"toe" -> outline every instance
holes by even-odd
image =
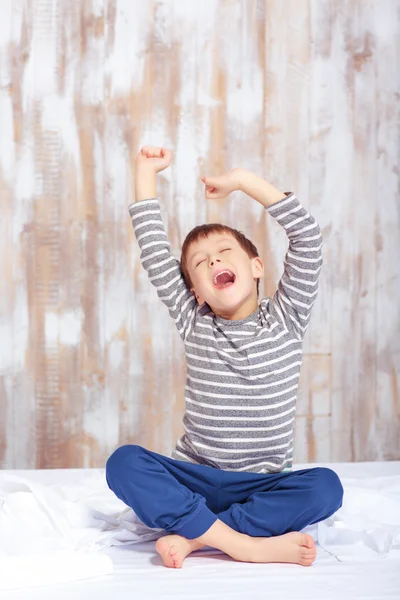
[[[174,568],[178,568],[179,564],[179,556],[176,551],[176,550],[172,545],[169,549],[168,553],[169,557],[169,565],[167,566],[173,566]]]
[[[301,556],[302,560],[306,561],[310,561],[312,562],[315,560],[316,556],[316,552],[315,548],[310,548],[302,546]]]
[[[179,557],[175,560],[174,558],[174,567],[177,568],[182,568],[183,562]]]
[[[303,556],[300,561],[300,565],[301,564],[304,566],[310,566],[313,564],[314,560],[312,557],[305,557]]]
[[[315,547],[315,543],[313,537],[307,534],[304,534],[304,539],[301,544],[311,549]]]

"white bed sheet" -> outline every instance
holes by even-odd
[[[72,535],[62,512],[52,509],[51,519],[61,543],[52,556],[48,555],[45,564],[50,580],[52,573],[56,581],[88,577],[83,580],[29,587],[28,576],[24,584],[24,572],[43,569],[32,549],[32,543],[41,545],[42,551],[46,551],[46,543],[54,545],[54,535],[49,529],[46,535],[26,537],[21,545],[21,532],[28,531],[32,523],[15,523],[15,551],[8,565],[6,557],[0,558],[0,582],[12,579],[21,589],[0,590],[0,598],[10,600],[42,600],[46,598],[113,600],[125,599],[186,598],[195,599],[228,598],[233,600],[266,598],[336,600],[373,600],[400,599],[400,462],[378,462],[374,463],[297,464],[294,469],[316,466],[327,466],[335,470],[341,478],[345,489],[345,501],[342,508],[331,519],[309,529],[317,542],[317,558],[314,564],[307,568],[296,565],[238,563],[216,550],[207,549],[194,553],[186,559],[181,570],[166,569],[154,549],[155,542],[138,542],[147,531],[134,523],[130,531],[122,528],[102,532],[83,528]],[[20,481],[32,481],[31,495],[22,494],[21,498],[45,495],[48,491],[67,490],[70,501],[78,490],[81,495],[72,515],[76,524],[81,517],[84,526],[87,507],[100,506],[104,514],[124,513],[126,507],[103,487],[104,469],[65,469],[65,470],[1,471],[0,482]],[[18,515],[18,504],[14,504],[7,517]],[[43,533],[43,525],[36,514],[37,532]],[[86,496],[82,497],[82,482],[86,482]],[[11,522],[0,518],[0,537],[2,533],[2,524]],[[18,555],[21,546],[27,550],[24,556]],[[65,573],[60,572],[60,565],[64,565]],[[83,551],[72,552],[75,547]]]

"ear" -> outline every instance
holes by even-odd
[[[263,262],[260,257],[256,257],[251,259],[252,265],[252,273],[254,278],[260,278],[264,277],[264,266]]]
[[[194,288],[189,289],[196,298],[199,305],[203,304],[204,303],[204,299],[201,298],[196,292]]]

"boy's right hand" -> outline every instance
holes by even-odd
[[[136,157],[135,164],[136,170],[146,170],[147,172],[151,171],[157,173],[165,169],[171,164],[172,158],[172,152],[162,147],[147,146],[143,146],[141,150]]]

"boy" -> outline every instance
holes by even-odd
[[[313,537],[300,531],[307,526],[327,518],[342,506],[343,489],[338,477],[330,468],[314,468],[292,471],[293,443],[293,426],[304,336],[315,300],[322,261],[322,238],[319,226],[291,192],[282,193],[269,183],[244,169],[238,168],[218,177],[204,179],[206,198],[221,198],[239,189],[263,205],[285,230],[289,239],[283,274],[273,298],[264,298],[258,304],[258,284],[263,272],[263,264],[255,247],[241,232],[220,224],[202,225],[189,233],[183,245],[181,263],[172,256],[162,221],[156,191],[156,174],[171,164],[172,152],[158,147],[144,146],[136,159],[136,201],[129,208],[143,266],[174,321],[185,345],[187,368],[185,392],[186,408],[183,422],[185,433],[178,441],[170,459],[136,445],[124,445],[111,454],[106,466],[107,483],[117,496],[133,509],[141,521],[149,527],[162,529],[168,534],[157,540],[156,548],[166,566],[180,568],[189,553],[206,545],[219,549],[240,562],[289,562],[309,566],[315,561],[316,551]]]

